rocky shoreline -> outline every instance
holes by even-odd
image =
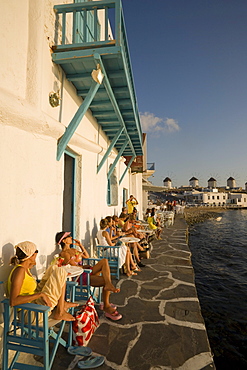
[[[194,225],[194,224],[203,222],[208,219],[220,217],[222,213],[226,211],[226,209],[219,207],[192,207],[188,208],[185,208],[184,215],[186,221],[189,226]]]

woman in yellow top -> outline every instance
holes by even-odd
[[[36,258],[38,251],[36,245],[28,241],[19,243],[15,247],[16,251],[16,255],[11,259],[11,263],[14,267],[9,276],[8,281],[8,289],[11,307],[17,305],[31,302],[51,307],[52,309],[56,308],[53,312],[53,319],[60,320],[73,321],[75,320],[73,316],[67,312],[68,308],[78,306],[78,304],[64,301],[67,275],[67,272],[57,266],[50,266],[46,271],[40,283],[37,285],[35,278],[32,275],[30,269],[36,265]]]

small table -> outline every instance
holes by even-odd
[[[120,240],[126,243],[132,243],[139,242],[140,240],[139,238],[131,237],[122,237]]]
[[[142,229],[144,230],[140,230],[139,228],[138,232],[145,233],[149,234],[147,233],[153,233],[153,230],[147,229],[149,230]]]

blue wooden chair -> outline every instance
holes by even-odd
[[[60,321],[60,326],[58,333],[54,331],[53,326],[59,323],[57,320],[52,320],[52,326],[50,326],[51,319],[48,318],[48,313],[51,307],[30,303],[22,304],[11,308],[9,304],[9,299],[4,299],[2,302],[4,306],[4,310],[3,314],[4,320],[3,351],[2,370],[22,369],[29,370],[42,370],[40,369],[50,370],[52,366],[59,344],[63,345],[65,347],[71,346],[72,342],[72,321],[70,325],[69,333],[67,342],[61,337],[64,330],[65,321]],[[20,353],[24,353],[31,354],[43,357],[43,365],[38,366],[26,364],[18,361]],[[74,282],[67,282],[67,291],[70,296],[71,301],[73,301],[75,296],[75,286],[78,284]],[[9,365],[9,350],[15,351],[14,357]],[[42,317],[42,322],[39,321],[40,314]],[[70,309],[72,314],[74,309]],[[50,350],[50,344],[52,344],[51,348]]]
[[[118,281],[119,279],[120,259],[119,257],[120,247],[116,246],[107,246],[96,245],[96,253],[98,258],[103,259],[101,258],[106,258],[108,261],[110,267],[111,275],[115,277]]]
[[[86,278],[83,279],[83,275],[82,274],[78,277],[73,278],[73,280],[77,282],[78,284],[75,288],[75,300],[78,301],[87,301],[87,300],[91,295],[96,303],[100,303],[101,301],[102,288],[98,287],[94,287],[90,286],[90,276],[91,270],[89,269],[84,269],[84,273],[85,271],[87,273]],[[86,259],[83,259],[84,264],[85,264],[93,266],[101,259],[90,258]]]

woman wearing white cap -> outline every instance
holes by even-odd
[[[53,309],[56,308],[53,312],[53,319],[60,320],[73,321],[75,320],[73,316],[67,312],[68,308],[78,306],[78,304],[64,301],[67,275],[67,272],[63,269],[57,267],[59,266],[50,266],[46,271],[41,281],[38,285],[35,279],[32,275],[30,271],[31,268],[36,265],[36,258],[38,251],[36,245],[28,241],[19,243],[15,246],[16,250],[16,255],[11,260],[11,264],[15,266],[11,272],[8,279],[8,289],[11,306],[32,302],[43,305],[47,305]]]

